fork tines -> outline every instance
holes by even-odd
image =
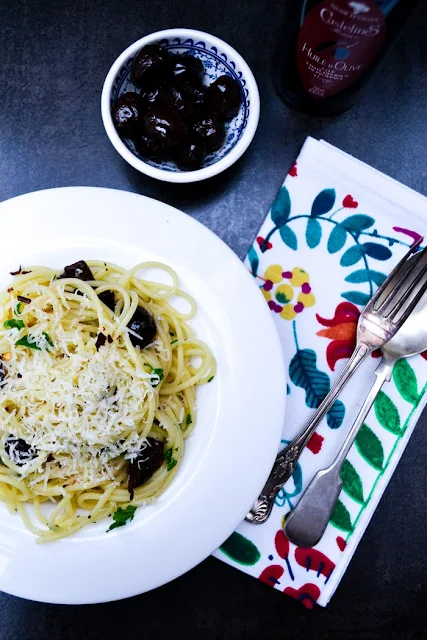
[[[427,248],[419,252],[409,260],[409,257],[423,240],[421,238],[407,253],[393,270],[372,299],[372,309],[395,325],[403,323],[415,307],[427,288]]]

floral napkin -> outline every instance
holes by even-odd
[[[427,199],[323,141],[308,138],[277,196],[246,261],[274,317],[282,341],[288,374],[286,415],[281,448],[294,437],[327,393],[355,346],[356,325],[362,308],[415,239],[427,234]],[[427,399],[427,354],[400,360],[394,367],[392,380],[385,385],[361,430],[342,470],[343,490],[323,538],[314,549],[299,548],[288,541],[282,529],[286,515],[296,503],[316,471],[330,463],[343,441],[374,379],[374,370],[379,362],[377,353],[359,371],[329,412],[302,455],[291,480],[279,494],[269,520],[261,526],[244,522],[216,552],[216,557],[242,570],[299,601],[309,609],[316,603],[325,606],[335,591],[347,567],[403,452]]]

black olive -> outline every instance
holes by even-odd
[[[202,111],[204,109],[206,100],[206,89],[201,83],[199,86],[193,87],[191,89],[194,103],[195,111],[198,112]]]
[[[200,59],[191,55],[184,55],[174,54],[169,57],[168,64],[173,80],[174,84],[180,83],[181,84],[197,84],[204,72],[204,66]]]
[[[128,489],[130,496],[130,500],[133,500],[134,494],[134,489],[148,481],[149,479],[162,464],[164,457],[164,443],[151,437],[147,437],[147,445],[138,455],[138,456],[128,463]]]
[[[137,151],[141,156],[154,159],[167,156],[169,152],[168,148],[164,144],[145,135],[141,134],[134,141],[135,147]]]
[[[177,86],[165,86],[143,94],[143,98],[145,101],[148,109],[153,109],[153,107],[162,106],[170,107],[177,111],[185,121],[191,120],[195,116],[196,112],[200,112],[204,103],[205,95],[203,87],[194,88],[186,84],[180,84]]]
[[[148,138],[161,143],[166,147],[172,147],[183,139],[187,133],[187,129],[182,119],[178,113],[170,107],[158,106],[150,110],[144,118],[145,132]]]
[[[4,379],[5,375],[5,373],[3,363],[4,362],[0,361],[0,383],[2,383]]]
[[[95,346],[97,351],[99,351],[100,348],[105,345],[107,338],[103,333],[99,333],[96,340]]]
[[[13,435],[10,435],[6,441],[5,446],[6,453],[13,462],[18,465],[22,465],[36,458],[38,454],[37,450],[27,443],[23,439],[14,437]]]
[[[177,166],[183,170],[190,170],[190,171],[199,169],[202,165],[205,157],[206,145],[204,141],[201,137],[190,135],[181,142],[176,150],[174,157]]]
[[[239,83],[232,76],[223,75],[218,78],[208,87],[207,94],[207,103],[212,112],[222,119],[230,119],[237,115],[241,104],[241,93]]]
[[[120,135],[131,137],[137,133],[139,124],[142,119],[142,115],[144,111],[144,104],[142,98],[137,93],[128,92],[119,97],[114,106],[113,111],[113,120],[116,128]]]
[[[113,291],[107,290],[97,294],[100,301],[107,306],[110,310],[114,311],[115,309],[115,302],[114,295]]]
[[[170,93],[168,88],[164,86],[148,91],[141,93],[141,98],[144,102],[148,110],[155,106],[162,105],[170,106],[171,102]]]
[[[94,280],[93,275],[89,267],[85,261],[81,260],[66,267],[64,267],[64,272],[57,279],[68,278],[74,278],[79,279],[85,281],[89,281]]]
[[[188,119],[193,117],[195,113],[195,101],[193,97],[193,93],[189,87],[184,85],[183,87],[171,87],[170,92],[171,106],[176,109],[183,119]]]
[[[218,150],[223,145],[225,138],[225,131],[224,124],[214,116],[206,115],[195,123],[192,130],[205,141],[207,152],[212,152]]]
[[[156,334],[156,326],[153,317],[146,310],[141,307],[137,307],[136,311],[127,326],[133,333],[129,333],[129,337],[133,345],[143,348],[150,344],[153,340]]]
[[[168,59],[168,52],[163,48],[157,45],[154,44],[146,46],[138,52],[133,61],[131,76],[133,82],[136,86],[145,90],[149,90],[159,86],[164,82],[168,71],[166,63]]]

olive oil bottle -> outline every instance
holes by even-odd
[[[315,115],[332,115],[342,112],[355,104],[373,74],[385,60],[388,52],[405,26],[419,0],[288,0],[287,11],[275,54],[273,68],[274,83],[281,97],[296,109]]]

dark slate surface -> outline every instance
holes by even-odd
[[[425,2],[398,44],[383,71],[370,86],[358,107],[334,119],[314,119],[291,111],[275,96],[270,77],[269,63],[277,27],[283,13],[284,0],[257,2],[253,0],[165,0],[155,3],[145,0],[101,0],[66,2],[58,0],[15,0],[0,4],[1,53],[0,60],[0,200],[49,186],[90,185],[113,187],[143,193],[179,207],[211,228],[243,258],[284,176],[308,134],[323,138],[427,195],[427,80],[427,6]],[[427,638],[427,611],[426,444],[423,418],[337,592],[326,610],[308,611],[276,591],[211,558],[186,575],[156,591],[126,601],[83,607],[49,606],[0,594],[0,640],[60,638],[172,638],[176,636],[207,639],[264,638]],[[102,126],[99,103],[101,87],[108,68],[122,49],[146,33],[173,26],[186,26],[211,32],[231,43],[247,59],[259,82],[262,104],[260,125],[253,144],[238,164],[224,174],[205,183],[186,186],[162,184],[141,175],[122,161],[107,139]],[[112,561],[111,580],[126,581],[132,568]]]

